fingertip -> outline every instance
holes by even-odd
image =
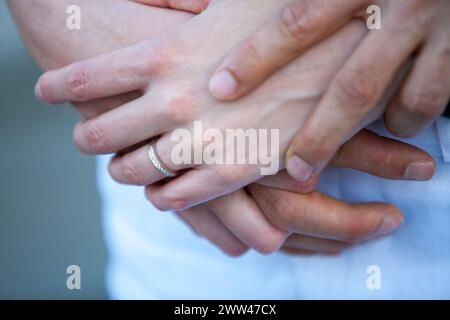
[[[49,71],[41,75],[37,81],[34,89],[34,93],[37,100],[44,103],[51,104],[57,104],[58,102],[59,101],[54,101],[50,98],[51,96],[48,91],[49,91],[49,86],[51,83],[50,81],[49,83],[51,72]]]
[[[34,91],[35,96],[39,101],[44,102],[42,91],[41,84],[40,86],[39,79],[35,86]]]
[[[54,71],[47,71],[39,77],[37,81],[34,89],[34,93],[37,100],[44,103],[49,104],[55,105],[63,103],[64,101],[57,99],[53,93],[54,89]]]
[[[208,8],[210,4],[210,0],[198,0],[198,5],[196,9],[196,13],[200,13],[204,11]]]
[[[379,229],[377,233],[379,235],[387,234],[392,232],[396,230],[401,227],[401,226],[404,222],[404,217],[398,210],[390,214],[384,218],[383,222],[381,224]]]
[[[238,84],[235,77],[230,71],[226,70],[222,70],[214,74],[210,80],[209,85],[209,90],[213,97],[220,100],[228,101],[234,99],[237,91]]]
[[[415,161],[409,164],[406,169],[404,174],[404,178],[407,180],[411,180],[424,181],[431,180],[434,175],[436,170],[434,161],[426,160],[422,160],[418,161]]]
[[[309,180],[315,173],[315,168],[310,164],[306,162],[296,155],[295,154],[287,158],[286,164],[286,168],[291,177],[298,181],[303,182],[305,182]]]
[[[161,212],[165,212],[174,211],[169,208],[168,208],[166,204],[162,202],[159,196],[159,193],[162,186],[163,185],[159,183],[155,183],[146,187],[145,188],[145,196],[148,201],[159,211]]]
[[[237,239],[236,243],[225,248],[220,247],[224,253],[233,258],[237,258],[242,256],[249,251],[249,247],[238,240]]]
[[[365,241],[373,238],[391,233],[400,228],[404,222],[404,216],[400,208],[392,204],[377,202],[358,204],[354,206],[359,209],[362,215],[358,216],[363,219],[356,224],[357,231],[353,233],[356,234],[355,240],[360,241]],[[358,224],[360,225],[361,229],[359,230]]]
[[[423,128],[418,128],[410,123],[407,127],[402,126],[402,119],[398,119],[394,109],[395,112],[389,111],[393,109],[389,106],[386,112],[383,117],[384,119],[384,123],[385,127],[390,133],[399,138],[403,138],[408,139],[418,136]]]

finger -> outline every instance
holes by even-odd
[[[250,173],[250,176],[244,166],[243,170],[239,171],[237,166],[222,166],[200,167],[189,170],[174,179],[162,184],[155,184],[148,187],[149,191],[148,193],[149,199],[157,208],[163,211],[179,210],[183,210],[233,192],[253,182],[255,179]],[[220,171],[223,167],[226,171]]]
[[[77,145],[83,152],[93,154],[105,154],[117,152],[128,147],[155,137],[176,128],[182,124],[184,115],[180,115],[180,112],[176,110],[177,107],[170,106],[172,102],[166,103],[150,95],[146,95],[122,106],[77,125],[74,131],[74,140]]]
[[[289,255],[298,256],[311,256],[319,254],[323,256],[335,256],[341,253],[333,253],[317,252],[299,249],[289,247],[285,246],[287,247],[282,247],[280,250],[285,253]]]
[[[307,180],[312,174],[321,170],[332,157],[338,147],[376,116],[374,108],[401,66],[415,49],[423,36],[420,24],[409,18],[396,16],[385,19],[384,30],[377,30],[370,32],[353,54],[345,65],[338,73],[318,105],[302,128],[293,140],[286,155],[287,159],[286,163],[288,172],[295,178],[301,181]],[[407,33],[403,32],[405,24],[410,26]],[[394,10],[394,12],[401,12],[401,10]],[[386,43],[390,45],[379,45]]]
[[[392,139],[380,136],[375,133],[364,129],[358,133],[347,142],[339,148],[330,163],[335,166],[349,168],[365,172],[377,176],[389,179],[422,180],[426,180],[431,179],[435,172],[435,164],[433,158],[424,151],[414,146]],[[265,177],[255,183],[265,186],[295,192],[304,193],[308,193],[314,190],[318,180],[318,176],[314,176],[304,182],[293,179],[284,169],[276,175]]]
[[[352,1],[339,0],[324,1],[294,0],[283,8],[282,12],[275,20],[268,24],[233,51],[218,68],[210,80],[209,87],[211,94],[219,100],[233,100],[251,91],[277,70],[300,55],[304,51],[333,33],[346,23],[353,15],[357,11],[369,1],[364,0]]]
[[[288,238],[282,248],[289,249],[293,249],[297,250],[308,251],[318,253],[337,254],[348,248],[350,244],[344,242],[314,237],[297,234],[293,234]]]
[[[205,205],[196,207],[178,213],[178,215],[190,225],[196,232],[209,240],[227,254],[233,256],[239,256],[245,253],[248,249],[248,247],[229,231],[219,219]]]
[[[150,159],[149,150],[149,143],[145,143],[141,147],[126,153],[116,155],[111,161],[108,168],[112,178],[121,183],[125,184],[145,186],[167,178],[155,166]],[[173,172],[177,172],[192,167],[193,165],[189,163],[185,164],[176,164],[172,161],[170,148],[163,144],[163,140],[158,140],[153,146],[156,154],[161,165],[165,168]],[[180,175],[176,180],[181,179]]]
[[[193,13],[199,13],[203,11],[208,7],[210,0],[134,0],[134,1],[148,5],[161,7],[187,11]]]
[[[426,180],[431,179],[435,172],[435,164],[432,157],[424,151],[414,146],[392,139],[380,136],[375,133],[364,129],[358,133],[342,146],[334,156],[330,163],[335,166],[349,168],[365,172],[377,176],[389,179],[422,180]],[[301,193],[308,193],[314,190],[319,177],[315,176],[304,182],[293,179],[286,170],[282,170],[277,175],[265,177],[255,183],[268,187]]]
[[[272,225],[262,213],[252,199],[242,189],[228,194],[222,197],[206,202],[206,205],[217,217],[238,239],[251,248],[265,254],[273,252],[279,249],[287,237],[288,233],[280,230]],[[146,188],[146,194],[149,201],[159,209],[166,210],[166,207],[161,207],[160,192],[162,183],[157,183]],[[179,206],[184,207],[180,204],[180,200],[173,200],[172,206],[175,207]],[[176,197],[183,197],[183,195],[177,194]]]
[[[271,224],[260,210],[252,198],[242,189],[225,196],[211,201],[206,204],[210,210],[212,210],[219,220],[237,237],[245,244],[261,253],[266,254],[277,251],[283,244],[288,236],[288,233],[280,230]]]
[[[142,95],[139,91],[131,92],[116,96],[99,99],[86,102],[73,103],[75,108],[82,116],[85,120],[93,118],[99,115],[107,112],[138,98]]]
[[[273,188],[289,191],[303,193],[308,193],[314,190],[320,177],[316,176],[311,177],[308,181],[299,181],[292,178],[286,170],[282,170],[276,175],[271,176],[267,176],[256,182],[255,183],[268,187]]]
[[[280,250],[285,253],[289,255],[302,256],[311,256],[316,254],[315,252],[311,251],[304,250],[293,248],[288,247],[286,246],[287,247],[282,247]]]
[[[412,137],[417,135],[443,113],[450,96],[450,45],[447,34],[447,40],[443,37],[437,37],[430,39],[421,52],[416,61],[412,70],[403,85],[399,93],[394,97],[387,110],[384,117],[386,126],[393,134],[402,137]]]
[[[41,101],[52,104],[59,104],[65,102],[81,102],[116,95],[135,90],[142,89],[148,85],[152,67],[150,62],[152,58],[148,49],[141,44],[118,50],[90,59],[78,62],[57,70],[49,71],[43,74],[38,81],[35,88],[36,97]]]
[[[305,195],[291,192],[268,188],[253,184],[248,189],[261,210],[273,225],[285,231],[322,238],[353,243],[367,240],[382,235],[390,233],[399,227],[403,221],[403,217],[398,208],[388,204],[372,203],[350,205],[342,201],[329,197],[318,192],[313,192]]]
[[[428,180],[432,178],[435,172],[435,164],[433,158],[424,151],[414,146],[392,139],[380,136],[367,130],[362,130],[340,148],[331,161],[331,164],[340,167],[350,168],[368,173],[377,176],[389,179],[420,180]]]

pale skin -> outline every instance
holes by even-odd
[[[216,70],[209,83],[210,92],[218,99],[228,101],[239,98],[252,91],[273,75],[278,70],[298,57],[356,17],[367,18],[366,9],[371,5],[377,5],[381,8],[382,30],[369,32],[336,74],[321,99],[317,107],[296,135],[286,153],[288,171],[296,179],[303,181],[322,170],[337,148],[353,134],[361,122],[368,118],[401,66],[414,56],[412,65],[399,88],[394,94],[384,114],[385,124],[392,133],[401,137],[412,137],[418,134],[443,113],[450,95],[450,2],[446,0],[351,0],[292,0],[273,16],[272,20],[235,48]]]
[[[242,253],[249,247],[265,253],[271,252],[283,246],[291,251],[336,252],[345,247],[348,242],[356,242],[366,240],[393,230],[401,224],[402,216],[397,208],[384,204],[373,204],[349,205],[315,192],[303,195],[281,190],[309,191],[314,187],[313,183],[296,183],[283,172],[279,175],[261,180],[259,184],[267,187],[253,185],[248,188],[250,195],[240,189],[242,182],[237,182],[231,189],[231,194],[181,212],[180,216],[192,224],[195,229],[207,237],[228,253],[234,255]],[[333,160],[336,165],[355,168],[382,176],[396,179],[404,177],[408,167],[412,163],[424,161],[432,162],[431,157],[416,148],[390,140],[381,138],[366,132],[362,132],[342,147],[338,157]],[[113,50],[146,38],[144,42],[150,53],[153,46],[164,41],[170,47],[172,39],[160,37],[156,40],[151,38],[162,30],[151,32],[155,27],[155,16],[153,20],[146,20],[147,16],[143,15],[141,20],[135,11],[128,25],[141,21],[142,25],[132,33],[134,38],[130,39],[129,34],[120,36],[99,49],[95,47],[96,40],[92,39],[94,49],[90,51],[83,38],[83,49],[78,54],[61,52],[65,47],[59,47],[60,64],[66,63]],[[108,97],[93,103],[83,102],[81,109],[90,120],[77,128],[81,131],[87,123],[111,116],[111,112],[106,111],[122,104],[127,96],[116,98]],[[133,175],[125,174],[125,181],[119,175],[124,173],[123,162],[124,157],[133,158],[133,153],[139,158],[139,148],[125,156],[116,157],[115,164],[118,169],[115,174],[112,164],[111,172],[115,178],[127,183],[137,183],[133,180]],[[40,48],[31,50],[39,61],[39,49],[51,55],[54,50],[47,52],[43,43],[46,33],[42,32],[41,36],[28,34]],[[110,150],[101,150],[114,152],[133,145],[134,141],[115,141]],[[203,59],[199,56],[199,62],[202,67],[199,78],[207,80],[208,71],[212,70],[214,61],[202,66]],[[182,23],[191,17],[182,14],[177,16],[167,28]],[[380,150],[391,159],[383,168],[375,155],[380,155]],[[179,74],[175,73],[160,81],[177,83],[182,79]],[[143,48],[142,43],[117,52],[121,53],[140,54],[134,48]],[[65,83],[66,76],[55,73],[49,77],[55,77],[56,87]],[[98,92],[87,90],[94,95],[90,97],[78,96],[78,100],[86,101],[103,97]],[[112,93],[116,94],[143,89],[118,86],[120,91]],[[202,92],[201,103],[214,105],[213,101]],[[20,20],[21,12],[20,7],[12,3],[16,18]],[[99,2],[91,1],[92,8],[105,6],[104,1]],[[116,22],[108,26],[109,32],[116,27],[119,34],[120,27]],[[155,179],[147,161],[145,169],[149,169],[149,179]],[[59,101],[65,100],[68,92],[64,92],[62,98],[57,96],[52,97]],[[170,21],[168,11],[159,11],[165,15],[163,21]],[[123,106],[113,109],[112,115],[122,112]],[[45,91],[43,95],[56,93],[63,88],[57,87],[55,91]],[[84,149],[93,147],[88,144],[83,146],[83,141],[77,143]],[[144,133],[143,138],[137,137],[139,142],[151,137]],[[320,86],[321,78],[309,86]],[[383,222],[388,222],[388,229],[382,230]],[[164,186],[159,187],[153,186],[156,192],[163,190]],[[113,57],[119,53],[115,52],[102,57]],[[286,205],[273,207],[273,203],[282,203]],[[27,39],[26,26],[21,28]],[[241,212],[237,216],[235,208],[240,208]],[[119,7],[127,5],[114,1]],[[148,82],[145,73],[141,73],[143,78]],[[45,90],[49,89],[50,84],[44,85]],[[160,83],[161,90],[167,87]],[[242,228],[243,224],[253,228]],[[327,76],[329,72],[324,72],[323,78]],[[255,178],[247,173],[250,180]],[[139,184],[149,184],[149,180]],[[294,72],[302,70],[299,66]],[[285,81],[290,82],[287,74]],[[343,222],[336,224],[336,219]],[[196,76],[195,72],[190,72],[191,75]],[[310,215],[301,214],[308,211]],[[42,61],[48,58],[41,56]],[[266,201],[272,197],[274,201]],[[177,29],[174,33],[180,35]],[[177,80],[171,80],[170,76]],[[289,138],[285,142],[286,147]]]

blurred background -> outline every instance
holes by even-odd
[[[0,299],[105,299],[104,272],[106,257],[101,227],[100,204],[95,185],[95,158],[81,155],[72,143],[72,128],[78,119],[77,114],[68,106],[52,107],[41,104],[35,100],[33,92],[34,85],[41,72],[31,59],[22,43],[13,21],[9,14],[5,1],[0,1],[0,32],[2,44],[0,48],[0,178]],[[81,269],[81,290],[67,290],[66,285],[66,268],[70,265],[78,265]]]

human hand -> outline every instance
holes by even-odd
[[[315,181],[299,182],[291,178],[285,170],[274,176],[269,176],[248,187],[219,198],[178,213],[197,233],[205,237],[231,256],[238,256],[244,253],[250,248],[265,254],[274,252],[281,248],[289,253],[302,254],[318,253],[325,254],[335,254],[354,245],[385,235],[397,229],[402,223],[403,217],[399,209],[391,205],[379,203],[349,204],[314,191]],[[409,163],[413,159],[432,160],[423,151],[398,141],[378,136],[368,131],[363,130],[342,146],[338,153],[331,161],[334,166],[351,168],[392,179],[401,177]],[[390,159],[388,164],[384,159]]]
[[[64,28],[66,16],[65,12],[67,7],[74,2],[68,0],[50,1],[10,1],[9,6],[29,52],[39,65],[45,70],[60,68],[68,64],[122,48],[150,38],[154,37],[189,20],[194,15],[179,11],[142,5],[131,1],[115,0],[82,0],[77,2],[83,11],[82,29],[75,31]],[[141,92],[132,92],[121,95],[88,101],[73,104],[83,118],[88,119],[124,104],[140,96]],[[35,16],[45,17],[47,23],[35,24]],[[160,3],[160,0],[146,0],[147,4],[152,3]],[[97,12],[102,12],[101,16]],[[52,37],[47,36],[52,33]]]
[[[429,157],[415,149],[388,148],[382,144],[378,144],[376,140],[366,136],[363,144],[353,141],[345,145],[345,151],[339,152],[339,156],[335,160],[334,164],[350,167],[390,178],[402,178],[409,163],[420,159],[430,161]],[[249,210],[249,212],[243,212],[243,219],[247,221],[254,219],[263,223],[266,221],[265,230],[268,237],[261,237],[257,230],[233,230],[233,225],[239,226],[238,217],[226,220],[234,232],[251,247],[266,253],[281,246],[285,236],[285,231],[277,231],[275,227],[271,226],[260,212]],[[248,246],[238,238],[228,238],[222,235],[230,235],[228,229],[217,229],[214,223],[210,223],[208,218],[201,219],[202,215],[192,217],[210,232],[206,235],[220,244],[224,249],[235,253]],[[342,243],[319,239],[315,240],[306,236],[294,235],[289,238],[286,247],[304,248],[308,245],[311,250],[323,251],[340,248],[346,245]],[[127,101],[127,98],[112,97],[94,101],[85,102],[80,105],[85,114],[89,113],[88,117],[96,116]],[[284,172],[276,176],[263,179],[258,183],[275,188],[291,189],[298,192],[310,191],[314,184],[299,184],[289,179]],[[369,206],[365,210],[363,205],[360,210],[368,213],[367,217],[371,216],[371,210],[380,221],[388,215],[395,213],[392,207],[385,205],[378,208]],[[325,206],[335,204],[331,198],[329,202],[325,196],[319,202],[320,197],[316,197],[314,201],[307,199],[311,203],[317,203],[318,209]],[[369,225],[365,230],[367,235],[363,235],[364,229],[359,234],[362,240],[373,235]],[[397,156],[386,157],[382,155],[390,154],[390,150],[398,150]],[[226,203],[232,203],[229,198],[236,198],[235,194],[227,196],[222,201]],[[222,220],[226,213],[220,205],[218,217],[222,212]],[[346,235],[342,231],[341,239],[350,239],[351,235]],[[392,159],[390,163],[384,163],[383,159]],[[354,210],[350,208],[349,213],[356,212],[359,208]],[[355,139],[362,142],[358,135]],[[327,235],[332,238],[332,231]],[[345,211],[338,208],[339,213]],[[354,148],[359,145],[364,148]],[[208,204],[211,208],[215,204]],[[297,201],[299,206],[302,201]],[[318,203],[323,201],[323,206]],[[358,240],[353,236],[353,241]],[[96,53],[84,53],[92,55]],[[398,218],[397,213],[393,216]],[[242,203],[249,203],[247,200]],[[348,148],[353,147],[353,151]],[[365,226],[361,224],[360,228]]]
[[[364,14],[369,5],[376,4],[381,7],[382,29],[369,32],[345,64],[337,73],[317,107],[292,142],[286,154],[288,171],[298,180],[306,180],[311,175],[320,171],[332,156],[337,148],[357,131],[361,122],[370,117],[376,105],[403,64],[412,56],[416,56],[412,68],[390,103],[384,116],[387,128],[393,133],[402,137],[413,137],[442,114],[450,95],[450,2],[445,0],[421,0],[377,1],[359,0],[353,1],[293,0],[283,8],[271,23],[265,25],[233,51],[216,70],[209,84],[211,93],[217,98],[223,100],[233,100],[250,92],[275,72],[346,24],[357,15]]]
[[[231,128],[280,128],[280,154],[285,151],[289,142],[325,88],[330,78],[364,33],[363,27],[355,22],[296,61],[254,94],[235,103],[237,107],[232,109],[229,104],[216,103],[202,88],[207,81],[207,73],[214,65],[213,57],[218,57],[256,27],[261,16],[258,11],[249,22],[248,16],[239,13],[248,11],[253,3],[241,2],[218,2],[207,10],[211,13],[183,25],[183,29],[167,34],[156,41],[145,41],[135,46],[45,74],[38,83],[42,90],[44,100],[55,103],[67,100],[82,101],[142,89],[145,93],[143,97],[80,125],[75,132],[75,139],[82,150],[95,153],[105,153],[116,152],[163,134],[156,145],[163,162],[173,171],[192,168],[192,165],[182,166],[172,163],[170,156],[173,144],[170,140],[170,131],[178,127],[190,129],[193,119],[200,119],[209,127],[222,129]],[[246,166],[202,165],[165,184],[160,184],[149,187],[148,195],[157,207],[164,210],[180,210],[236,190],[260,178],[259,166]],[[144,185],[150,184],[165,178],[155,169],[150,167],[146,146],[129,153],[117,156],[110,166],[111,175],[120,182]],[[272,4],[266,1],[258,2],[258,8],[263,8],[268,16],[273,10]],[[222,11],[228,4],[235,12],[224,18]],[[426,177],[431,177],[435,169],[432,162]],[[230,24],[244,34],[229,32]]]
[[[351,205],[316,192],[310,193],[315,187],[316,178],[305,182],[299,182],[289,177],[285,170],[274,176],[269,176],[248,187],[250,193],[242,189],[190,209],[180,212],[179,216],[191,225],[195,230],[231,256],[238,256],[244,253],[250,248],[265,254],[275,252],[281,248],[289,253],[300,254],[319,253],[334,254],[354,245],[393,231],[401,225],[403,218],[399,210],[391,205],[374,203]],[[416,148],[363,130],[342,146],[332,161],[332,165],[360,170],[375,175],[390,179],[402,179],[411,164],[433,161],[426,153]],[[90,112],[98,112],[102,109],[95,107]],[[314,232],[310,232],[313,225],[317,225]],[[383,221],[387,221],[385,227],[381,228]]]

